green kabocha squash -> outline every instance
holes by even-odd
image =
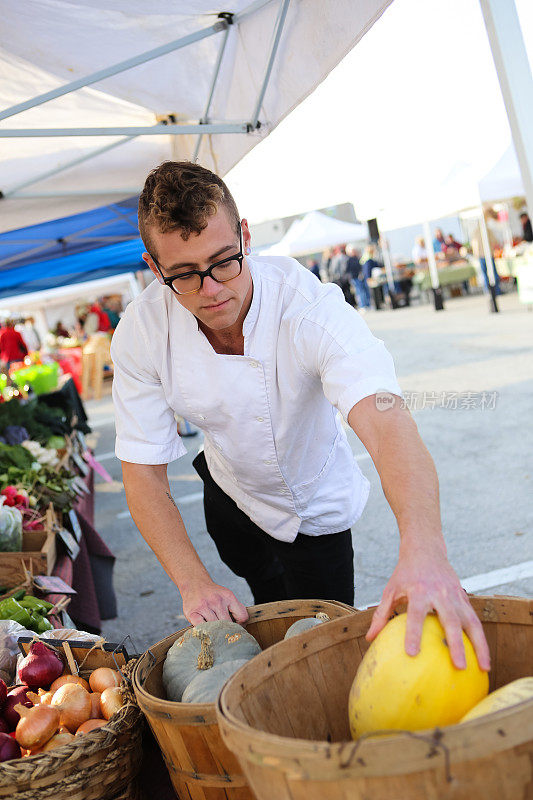
[[[222,620],[215,620],[202,623],[185,631],[169,649],[164,663],[162,679],[169,700],[180,701],[185,689],[199,671],[208,670],[221,663],[241,659],[248,660],[259,653],[261,649],[256,639],[241,626],[234,622]]]
[[[318,625],[330,620],[330,618],[327,614],[320,612],[315,617],[305,618],[298,620],[290,626],[285,635],[284,639],[288,639],[309,630]]]
[[[191,703],[214,703],[216,700],[225,682],[242,666],[247,663],[249,659],[239,659],[221,663],[207,670],[203,670],[196,675],[186,688],[182,697],[182,702]]]

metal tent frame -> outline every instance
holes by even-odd
[[[22,112],[101,81],[115,75],[219,33],[223,35],[203,115],[196,123],[184,124],[175,122],[171,117],[152,126],[137,127],[27,128],[0,129],[0,138],[16,138],[90,136],[119,136],[123,138],[20,183],[0,197],[20,196],[20,190],[126,143],[139,136],[176,135],[198,134],[193,159],[197,157],[203,135],[209,134],[247,134],[261,127],[260,114],[263,101],[270,79],[289,6],[290,0],[280,0],[266,67],[255,105],[248,120],[236,121],[212,121],[209,116],[210,108],[217,83],[231,27],[274,0],[257,0],[239,13],[219,12],[217,22],[210,26],[123,61],[0,111],[0,121],[9,118]]]

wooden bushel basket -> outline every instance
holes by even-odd
[[[133,683],[138,705],[144,713],[161,748],[173,785],[181,800],[255,800],[236,758],[223,743],[218,728],[215,703],[193,704],[167,701],[162,681],[162,671],[167,652],[173,643],[187,629],[182,629],[155,645],[138,660],[133,677]],[[268,603],[248,608],[250,620],[244,625],[264,649],[281,640],[292,623],[299,619],[312,616],[319,612],[327,613],[332,620],[356,613],[352,607],[333,601],[296,600]]]
[[[223,687],[217,707],[220,731],[227,746],[235,753],[258,800],[531,800],[533,796],[533,699],[472,721],[435,730],[351,741],[348,720],[348,695],[356,670],[368,645],[364,637],[369,627],[373,608],[314,629],[277,645],[241,668]],[[491,690],[533,673],[533,600],[503,597],[471,597],[472,604],[483,624],[492,656]]]

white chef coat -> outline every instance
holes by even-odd
[[[120,460],[142,464],[167,464],[187,452],[178,435],[174,416],[175,412],[203,430],[206,462],[213,479],[259,527],[278,540],[293,542],[298,532],[313,535],[329,534],[350,528],[361,515],[370,489],[355,460],[336,410],[346,418],[356,402],[383,389],[401,396],[391,356],[380,339],[375,338],[360,315],[346,303],[341,290],[334,284],[321,284],[316,277],[292,258],[266,256],[247,259],[253,282],[253,298],[243,326],[245,355],[217,354],[199,328],[195,317],[181,305],[168,288],[155,281],[130,303],[115,332],[111,352],[115,368],[113,390],[116,420],[116,455]]]

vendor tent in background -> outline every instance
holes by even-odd
[[[318,211],[314,211],[307,214],[301,219],[294,222],[281,240],[276,244],[263,251],[261,255],[278,255],[299,256],[318,252],[335,245],[357,242],[361,242],[368,239],[368,229],[367,225],[349,223],[333,218]]]
[[[116,204],[112,204],[80,214],[0,234],[0,299],[20,295],[42,291],[65,285],[91,281],[142,269],[145,265],[141,258],[144,248],[139,236],[137,225],[137,197]]]
[[[1,229],[8,230],[48,220],[64,213],[65,195],[72,198],[72,211],[83,211],[102,203],[107,192],[117,199],[137,194],[149,169],[165,159],[196,158],[222,176],[304,99],[348,53],[385,10],[392,0],[328,0],[327,5],[313,0],[233,0],[229,7],[220,0],[189,0],[187,4],[163,0],[122,2],[118,0],[56,0],[52,3],[24,0],[16,4],[1,0],[2,32],[0,107],[0,137],[4,138],[0,163],[3,199],[0,205]]]
[[[524,195],[524,186],[516,154],[513,146],[511,144],[491,170],[479,181],[479,191],[480,197],[483,202],[490,202],[507,199]]]

